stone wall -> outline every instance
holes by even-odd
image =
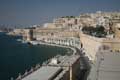
[[[96,52],[99,52],[100,48],[105,49],[106,49],[106,47],[110,48],[107,50],[111,50],[116,51],[120,50],[120,39],[116,38],[99,38],[91,36],[81,33],[80,34],[80,40],[83,45],[84,50],[86,53],[86,54],[89,58],[89,59],[94,61],[95,60]]]

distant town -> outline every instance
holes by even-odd
[[[5,31],[7,35],[18,36],[22,36],[23,38],[21,42],[30,44],[31,45],[38,45],[43,44],[47,45],[56,46],[68,47],[72,49],[73,50],[73,54],[69,55],[61,56],[58,55],[53,58],[52,58],[41,65],[36,65],[36,67],[31,69],[32,70],[24,73],[26,74],[21,75],[20,74],[16,80],[119,80],[120,78],[120,62],[119,64],[120,58],[120,12],[106,12],[98,11],[95,13],[87,13],[81,14],[78,16],[65,16],[54,19],[52,23],[46,23],[41,26],[39,25],[34,25],[33,27],[27,28],[21,28],[23,29],[18,28],[12,29],[8,28],[4,29],[1,28],[1,32]]]

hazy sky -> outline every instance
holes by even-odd
[[[90,12],[94,12],[99,10],[106,11],[120,11],[120,0],[0,0],[0,24],[19,24],[26,25],[41,24],[45,22],[49,22],[52,21],[53,18],[63,16],[69,15],[73,15],[77,16],[81,13]]]

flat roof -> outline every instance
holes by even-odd
[[[60,61],[60,64],[57,65],[67,66],[70,66],[74,64],[79,57],[80,59],[80,56],[78,55],[74,55],[70,56],[62,56],[57,59]]]
[[[51,78],[57,74],[57,71],[58,73],[61,69],[61,67],[45,66],[42,66],[41,68],[34,72],[22,79],[23,80],[50,80],[50,78]]]

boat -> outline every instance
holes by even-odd
[[[17,39],[17,41],[22,41],[22,39]]]
[[[34,45],[38,45],[38,42],[35,41],[31,41],[31,44]]]

